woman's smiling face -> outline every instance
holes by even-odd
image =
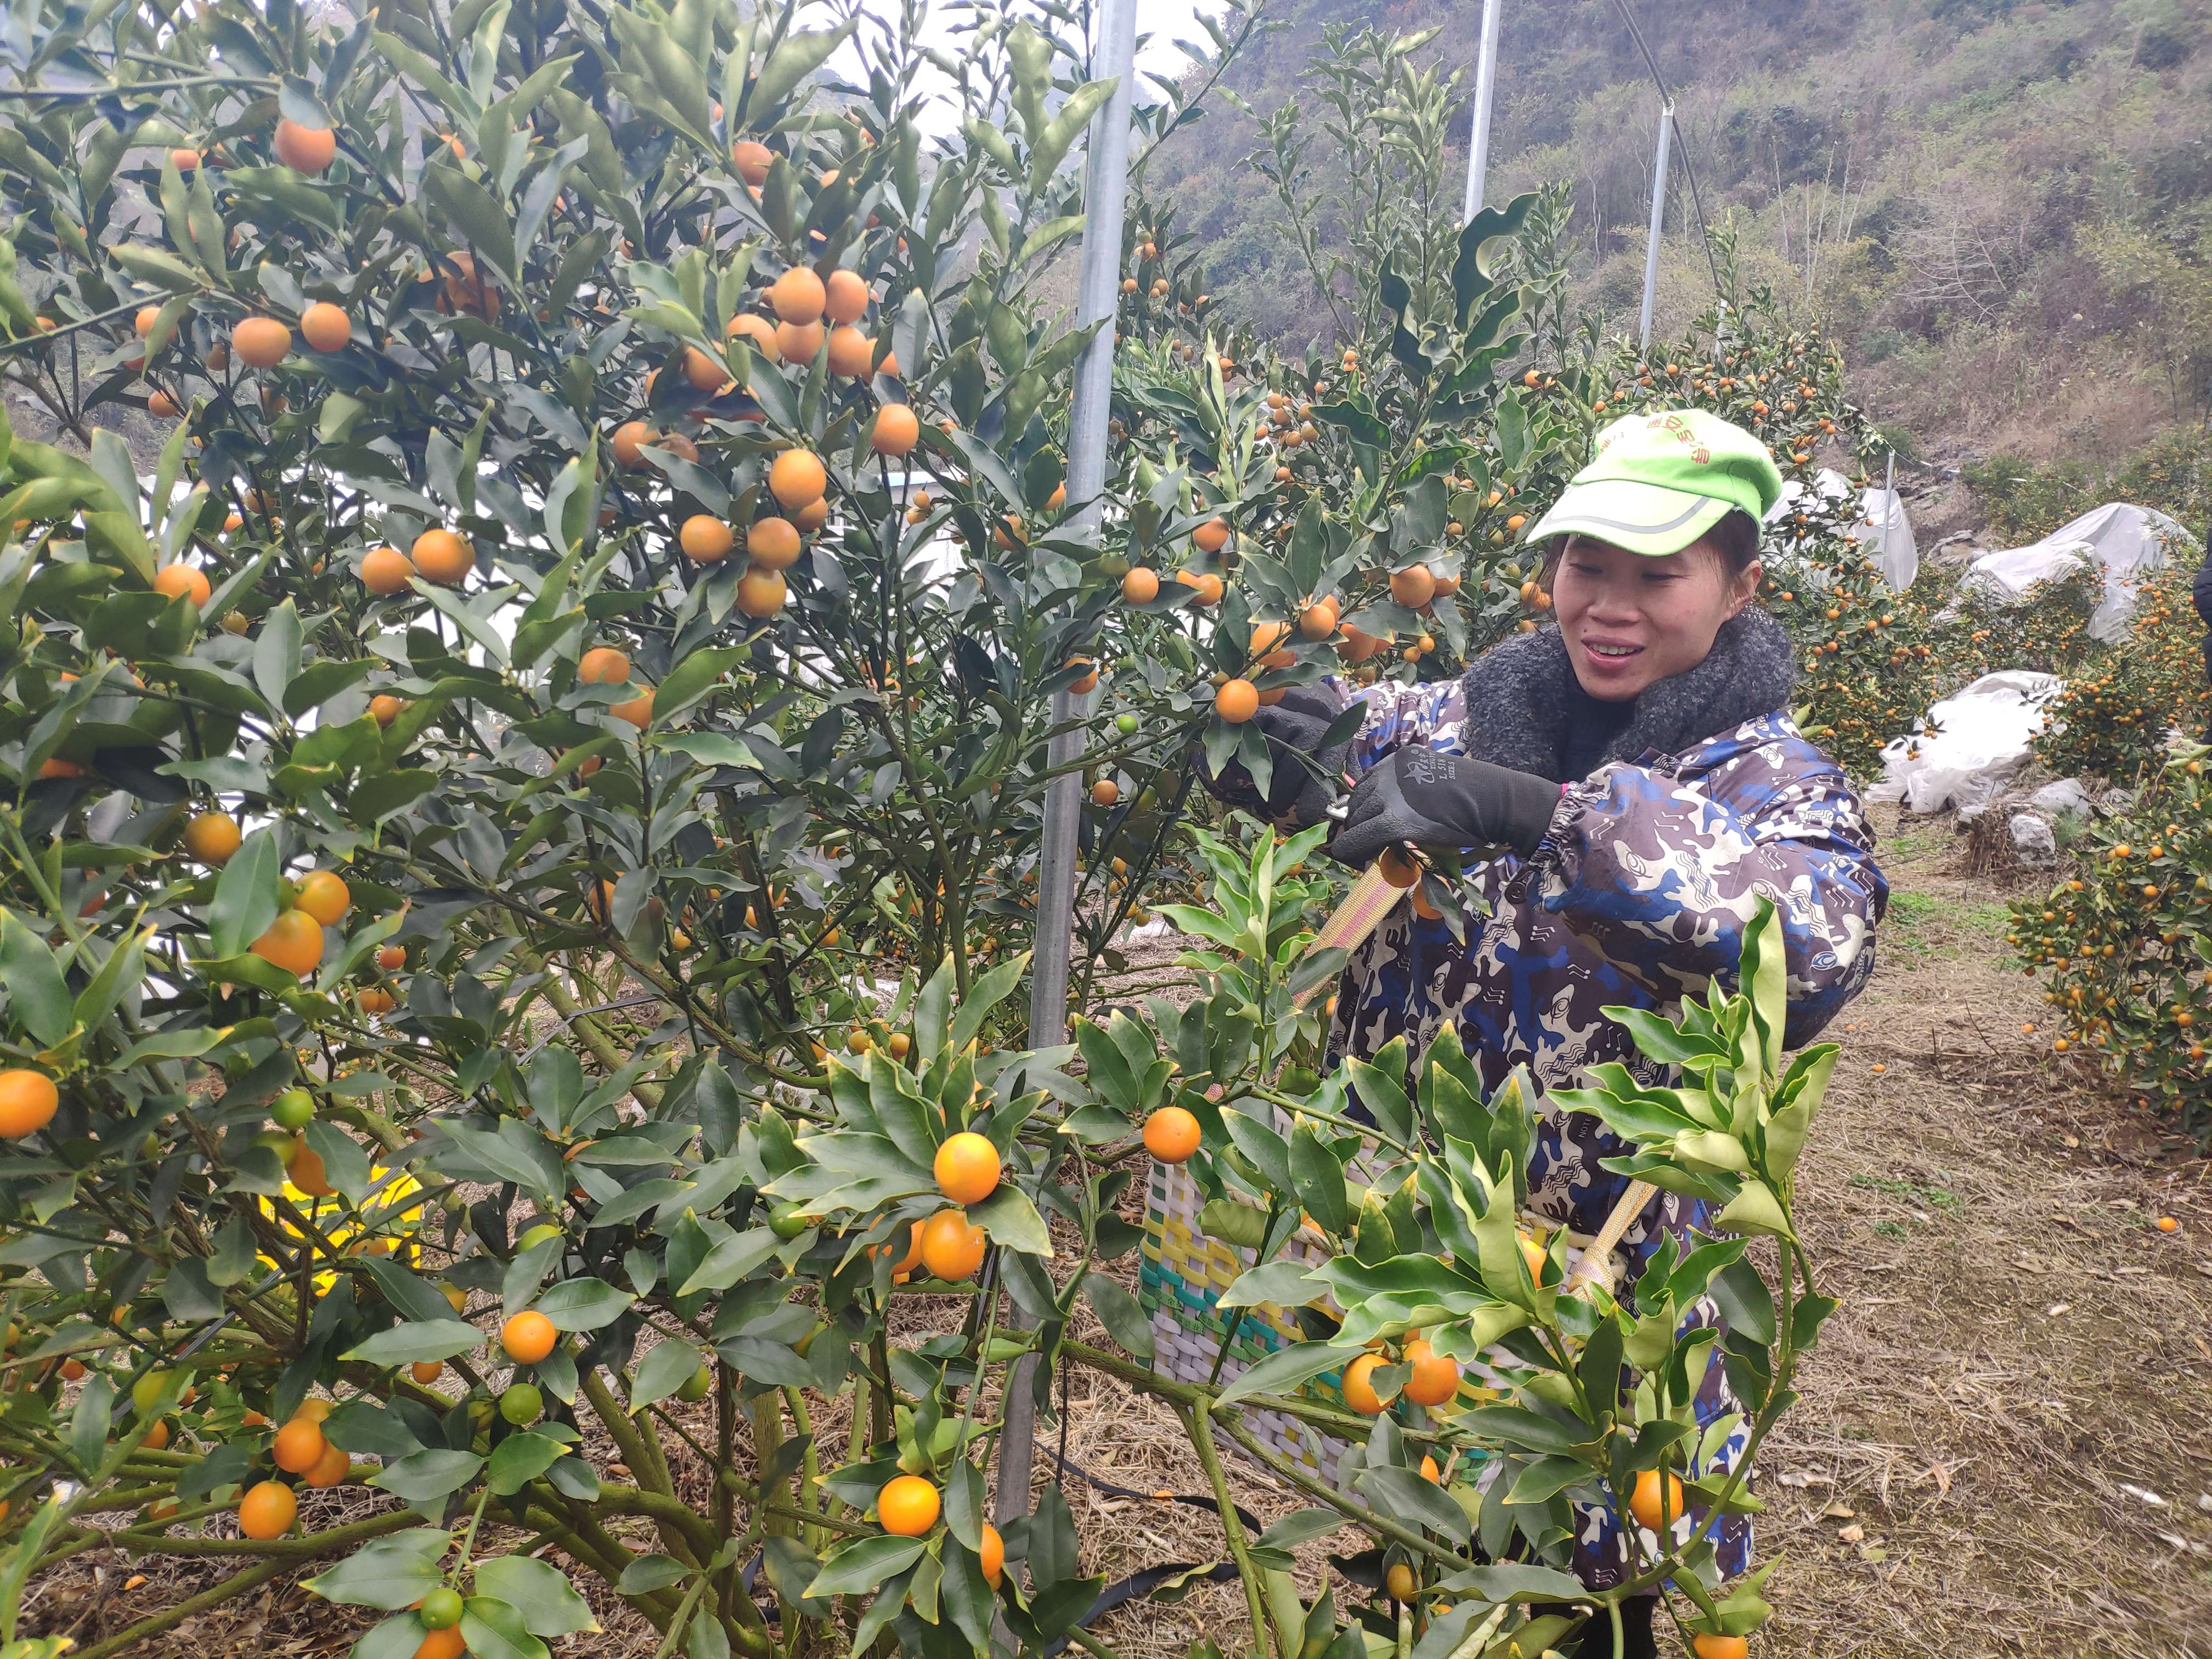
[[[1706,658],[1720,626],[1740,611],[1755,592],[1763,568],[1755,558],[1741,572],[1730,574],[1724,556],[1707,539],[1666,556],[1642,555],[1579,536],[1571,542],[1559,561],[1552,586],[1556,612],[1577,680],[1589,695],[1603,702],[1632,700],[1653,683],[1688,670]]]

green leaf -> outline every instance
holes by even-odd
[[[1782,922],[1773,901],[1762,896],[1743,937],[1740,975],[1740,992],[1750,1000],[1753,1026],[1760,1039],[1760,1054],[1765,1075],[1771,1076],[1780,1071],[1787,1006],[1787,967]]]
[[[599,1329],[617,1318],[635,1303],[635,1297],[598,1278],[586,1278],[563,1281],[552,1286],[537,1302],[534,1308],[551,1322],[558,1330],[584,1332]]]
[[[1595,1481],[1598,1472],[1577,1458],[1562,1455],[1549,1455],[1539,1458],[1523,1467],[1503,1500],[1511,1504],[1543,1504],[1569,1486],[1581,1481]]]
[[[1327,1293],[1328,1285],[1312,1276],[1307,1262],[1285,1260],[1267,1263],[1243,1273],[1220,1296],[1218,1305],[1224,1308],[1273,1305],[1286,1309],[1306,1305]]]
[[[241,956],[276,921],[280,908],[278,887],[281,863],[273,831],[264,828],[251,833],[222,870],[210,909],[210,952],[216,959]]]
[[[616,1586],[618,1592],[626,1595],[643,1595],[682,1581],[693,1571],[672,1557],[655,1553],[638,1556],[625,1567]]]
[[[635,1368],[629,1405],[633,1414],[657,1401],[673,1395],[706,1363],[704,1356],[689,1342],[672,1339],[662,1341],[648,1351]]]
[[[1465,1510],[1439,1486],[1413,1471],[1390,1465],[1378,1465],[1369,1468],[1358,1479],[1359,1488],[1394,1518],[1416,1524],[1443,1536],[1465,1540],[1471,1535],[1471,1524]]]
[[[197,292],[207,286],[201,274],[167,251],[132,244],[119,244],[108,248],[109,255],[142,283],[179,294]]]
[[[1330,1234],[1340,1236],[1349,1231],[1352,1217],[1342,1164],[1310,1123],[1302,1121],[1294,1128],[1289,1147],[1290,1170],[1300,1204],[1317,1224]]]
[[[507,1436],[493,1449],[486,1470],[486,1485],[495,1496],[511,1496],[522,1491],[529,1483],[546,1473],[568,1452],[566,1444],[546,1435],[532,1431]]]
[[[989,1012],[1018,987],[1025,977],[1032,953],[1024,951],[985,973],[971,983],[969,992],[951,1019],[946,1046],[957,1054],[976,1036]]]
[[[255,641],[252,664],[254,680],[271,709],[283,706],[287,692],[300,670],[303,638],[301,624],[295,603],[289,597],[272,610],[264,620]]]
[[[480,1560],[475,1567],[474,1580],[479,1596],[493,1596],[521,1610],[523,1623],[530,1633],[544,1638],[600,1630],[589,1606],[564,1574],[547,1562],[525,1556],[506,1555]]]
[[[119,1003],[125,991],[139,983],[143,970],[145,945],[157,930],[149,927],[114,945],[97,973],[76,1000],[71,1012],[74,1023],[89,1031],[99,1026]],[[14,973],[1,968],[11,985],[14,981]]]
[[[485,1459],[471,1452],[444,1449],[432,1449],[418,1452],[383,1468],[366,1483],[386,1490],[412,1504],[444,1497],[471,1481],[483,1466]]]
[[[1392,1074],[1364,1061],[1347,1058],[1343,1065],[1346,1081],[1359,1102],[1387,1131],[1402,1139],[1410,1136],[1413,1109],[1399,1076]]]
[[[301,668],[284,687],[281,704],[288,716],[296,719],[362,680],[383,665],[375,658],[364,658],[348,660],[321,659]]]
[[[375,773],[361,780],[347,797],[355,817],[372,823],[379,823],[405,809],[438,786],[440,773],[425,769],[400,769]]]
[[[447,1359],[484,1346],[484,1333],[465,1322],[448,1318],[433,1321],[404,1322],[372,1336],[342,1354],[342,1359],[378,1365],[390,1365]]]
[[[1715,1273],[1710,1282],[1711,1292],[1732,1334],[1762,1346],[1771,1345],[1777,1334],[1776,1310],[1772,1295],[1755,1265],[1741,1258]]]
[[[0,989],[4,989],[10,1014],[45,1048],[59,1044],[76,1026],[73,1002],[55,955],[13,909],[0,912]]]
[[[1102,1321],[1112,1339],[1133,1357],[1148,1362],[1154,1357],[1155,1341],[1151,1324],[1137,1298],[1123,1285],[1094,1271],[1085,1275],[1082,1286],[1084,1297]]]
[[[1118,88],[1118,76],[1086,83],[1073,92],[1032,139],[1029,186],[1031,195],[1042,197],[1074,140]]]
[[[425,168],[422,177],[423,191],[482,260],[489,262],[500,276],[512,283],[516,263],[512,225],[502,206],[483,185],[465,177],[454,164],[441,163]]]
[[[1036,228],[1025,239],[1018,255],[1019,261],[1028,261],[1051,249],[1081,230],[1085,222],[1085,215],[1077,213],[1060,216]]]
[[[1286,1346],[1252,1366],[1225,1388],[1218,1399],[1224,1404],[1260,1394],[1285,1394],[1319,1374],[1346,1364],[1359,1350],[1334,1347],[1325,1343],[1305,1342]]]
[[[1721,1211],[1714,1221],[1719,1230],[1794,1238],[1788,1216],[1772,1189],[1763,1180],[1747,1179],[1737,1194]]]
[[[834,30],[797,32],[786,36],[764,61],[749,94],[744,115],[757,125],[767,118],[805,77],[821,67],[858,24],[857,15]]]
[[[703,1291],[726,1291],[740,1282],[775,1254],[781,1244],[769,1228],[758,1227],[718,1240],[675,1291],[679,1297]]]
[[[692,652],[670,671],[655,691],[653,713],[654,724],[660,725],[714,690],[732,670],[750,658],[750,647],[745,645]]]
[[[467,1597],[460,1628],[469,1653],[475,1659],[550,1659],[550,1650],[530,1630],[520,1611],[507,1601],[483,1595]]]
[[[1765,1173],[1772,1179],[1786,1182],[1793,1173],[1814,1117],[1822,1102],[1840,1052],[1838,1046],[1830,1042],[1803,1052],[1796,1058],[1775,1094],[1777,1109],[1763,1133]]]
[[[1031,1200],[1011,1181],[1004,1181],[988,1200],[967,1209],[969,1219],[997,1243],[1024,1255],[1048,1258],[1054,1255],[1048,1228]]]
[[[443,1578],[438,1565],[453,1542],[451,1535],[441,1528],[419,1527],[373,1540],[325,1572],[304,1583],[305,1588],[333,1602],[394,1611],[411,1607],[436,1588]]]
[[[917,1068],[928,1066],[944,1049],[950,1023],[950,1011],[954,983],[952,958],[947,955],[921,988],[915,1006],[915,1060]]]
[[[1540,1565],[1510,1563],[1477,1566],[1459,1571],[1439,1582],[1438,1589],[1467,1593],[1484,1602],[1498,1603],[1522,1601],[1579,1603],[1588,1601],[1590,1590],[1571,1573]]]
[[[878,1535],[854,1539],[833,1552],[804,1595],[810,1598],[826,1598],[839,1595],[872,1594],[885,1579],[915,1564],[925,1551],[927,1542],[924,1539]]]

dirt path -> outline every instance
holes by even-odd
[[[2093,1074],[2049,1058],[2040,992],[2005,952],[2002,892],[1953,874],[1962,850],[1946,822],[1911,821],[1884,838],[1884,866],[1897,890],[1877,975],[1838,1034],[1845,1051],[1806,1160],[1811,1251],[1844,1304],[1802,1384],[1806,1399],[1768,1461],[1774,1516],[1760,1543],[1790,1555],[1768,1592],[1781,1612],[1774,1651],[1820,1655],[2212,1655],[2212,1177],[2144,1113],[2095,1091]]]

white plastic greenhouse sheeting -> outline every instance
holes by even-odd
[[[1966,815],[1979,811],[2003,791],[2030,759],[2032,740],[2045,723],[2046,706],[2063,685],[2058,677],[2025,671],[2006,671],[1984,676],[1953,696],[1933,704],[1915,735],[1895,738],[1883,749],[1886,779],[1866,792],[1872,800],[1900,800],[1915,813],[1933,813],[1954,805]]]
[[[1893,490],[1876,486],[1861,493],[1859,512],[1848,532],[1856,539],[1871,543],[1875,562],[1893,592],[1903,592],[1913,583],[1918,568],[1917,544],[1900,497]],[[1814,488],[1828,501],[1843,501],[1850,495],[1852,487],[1848,478],[1829,467],[1816,471]],[[1792,512],[1804,487],[1795,480],[1785,480],[1783,495],[1765,520],[1771,525]]]
[[[2091,559],[2103,567],[2105,595],[2087,624],[2093,637],[2109,644],[2127,633],[2135,607],[2137,579],[2167,564],[2170,545],[2195,546],[2194,537],[2175,520],[2157,511],[2122,501],[2095,507],[2033,544],[1984,554],[1969,566],[1968,581],[2004,599],[2019,599],[2035,583],[2063,575]]]

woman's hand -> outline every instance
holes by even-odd
[[[1366,773],[1350,796],[1346,817],[1326,850],[1350,866],[1364,866],[1391,846],[1405,842],[1451,849],[1503,844],[1526,854],[1541,839],[1562,797],[1559,786],[1544,778],[1468,757],[1413,748],[1400,750]]]
[[[1322,740],[1346,707],[1322,686],[1288,689],[1279,703],[1260,707],[1252,720],[1268,741],[1273,768],[1269,793],[1263,800],[1245,767],[1233,761],[1224,765],[1218,776],[1208,776],[1201,761],[1199,773],[1211,793],[1226,803],[1277,820],[1287,817],[1300,828],[1319,823],[1336,795],[1335,779],[1343,772],[1350,745],[1348,740],[1322,748]],[[1314,777],[1299,757],[1310,756],[1320,767],[1322,777]]]

